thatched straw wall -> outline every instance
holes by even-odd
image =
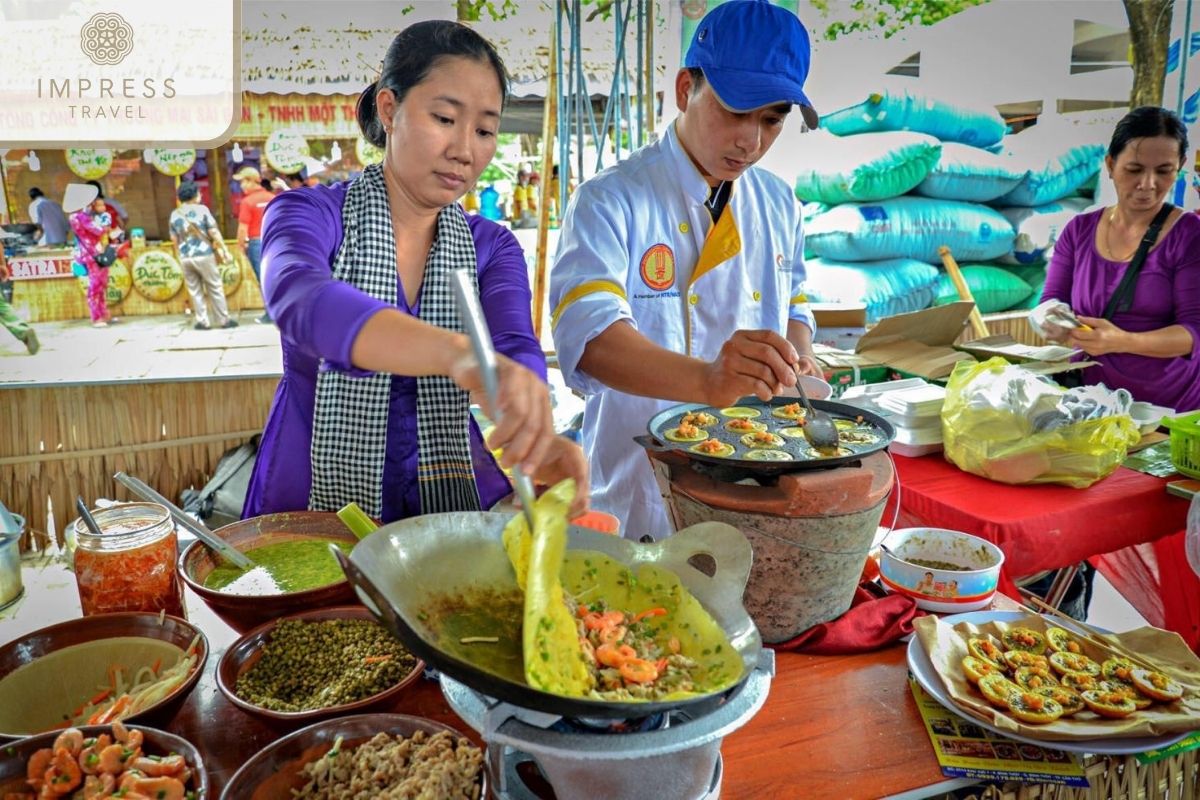
[[[119,470],[139,477],[174,502],[182,489],[206,483],[222,453],[262,430],[279,378],[124,383],[103,385],[2,389],[0,396],[0,493],[12,511],[26,516],[31,537],[45,537],[49,531],[61,543],[63,527],[77,516],[74,510],[76,494],[91,504],[96,498],[132,499],[111,477]]]

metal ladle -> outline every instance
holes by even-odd
[[[452,271],[451,282],[460,315],[470,339],[492,410],[493,421],[499,425],[500,419],[497,361],[489,329],[467,270]],[[534,525],[532,510],[535,499],[533,485],[529,476],[518,466],[512,471],[516,492],[522,506],[522,511],[532,532]]]
[[[813,447],[820,452],[836,452],[839,445],[839,438],[837,429],[831,417],[825,412],[816,410],[807,396],[803,384],[801,375],[797,372],[796,387],[807,411],[802,430],[804,436]]]

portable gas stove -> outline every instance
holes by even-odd
[[[504,800],[614,800],[650,794],[658,800],[714,800],[720,796],[723,770],[720,749],[723,737],[745,725],[764,705],[775,670],[774,651],[764,648],[750,677],[718,707],[700,714],[682,710],[616,723],[611,720],[576,720],[530,710],[492,699],[443,674],[439,677],[443,693],[451,708],[482,736],[487,746],[487,766],[493,797]]]

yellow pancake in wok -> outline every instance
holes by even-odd
[[[756,418],[761,416],[761,412],[756,409],[745,407],[735,406],[721,409],[720,414],[725,417],[736,418]]]
[[[518,583],[525,591],[522,637],[525,677],[530,686],[552,693],[570,696],[584,696],[592,687],[592,679],[584,662],[573,617],[564,600],[560,575],[567,542],[567,510],[575,494],[575,482],[569,479],[558,484],[538,498],[533,507],[534,530],[529,532],[524,513],[517,513],[506,527],[503,540],[517,576]]]
[[[646,563],[636,569],[596,551],[566,550],[567,509],[574,494],[574,482],[565,480],[543,495],[535,505],[535,532],[529,533],[523,514],[516,514],[504,531],[504,543],[525,594],[522,638],[526,681],[533,687],[564,696],[583,697],[592,689],[573,619],[564,600],[564,590],[580,604],[604,603],[606,607],[633,615],[653,609],[663,609],[666,613],[652,617],[651,634],[664,650],[674,638],[681,653],[698,664],[690,671],[693,691],[677,692],[656,699],[672,699],[712,693],[736,684],[743,672],[743,661],[720,626],[671,571]],[[523,556],[523,544],[529,542],[528,557]]]

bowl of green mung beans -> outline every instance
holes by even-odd
[[[251,714],[274,720],[296,722],[361,711],[385,705],[421,675],[424,666],[362,606],[344,606],[304,612],[276,619],[251,630],[230,646],[218,664],[216,676],[219,689],[231,702]]]

